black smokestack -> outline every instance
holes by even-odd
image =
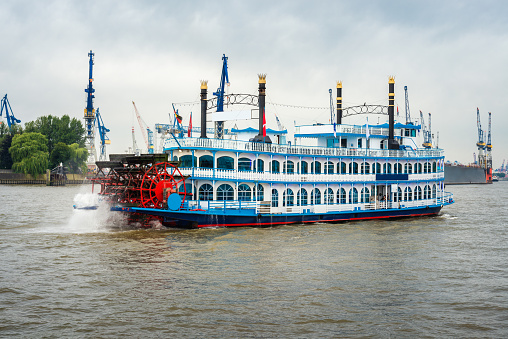
[[[337,83],[337,99],[336,97],[337,103],[337,107],[336,112],[337,118],[337,124],[341,124],[342,122],[342,83],[343,82],[339,81]]]
[[[389,103],[388,107],[389,121],[389,132],[388,145],[388,149],[394,150],[398,150],[400,147],[399,148],[399,143],[395,140],[394,135],[394,85],[395,81],[393,76],[389,77]]]
[[[201,80],[201,92],[200,96],[201,100],[201,138],[207,138],[206,130],[207,128],[206,120],[207,100],[207,81],[203,80],[202,82]]]

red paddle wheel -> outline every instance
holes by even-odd
[[[141,184],[140,189],[141,206],[145,208],[154,208],[159,209],[166,208],[166,203],[169,196],[174,193],[178,193],[182,196],[182,205],[185,200],[186,195],[185,178],[174,164],[167,162],[162,162],[154,165],[148,170],[144,174]],[[177,188],[181,187],[183,191],[179,193]]]

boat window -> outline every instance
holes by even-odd
[[[254,163],[254,171],[260,172],[264,172],[264,161],[261,159],[257,159]]]
[[[346,199],[347,195],[346,194],[346,190],[344,188],[340,188],[337,192],[337,203],[340,204],[346,204]]]
[[[358,138],[358,148],[362,148],[362,139],[360,138]]]
[[[432,187],[432,198],[436,198],[437,192],[437,191],[435,183]]]
[[[289,188],[283,192],[283,206],[294,206],[294,195],[293,191]]]
[[[358,164],[357,162],[353,162],[349,164],[349,173],[356,174],[358,174]]]
[[[337,173],[344,174],[347,172],[347,168],[346,163],[341,161],[340,163],[337,163]]]
[[[358,190],[354,187],[349,190],[349,203],[353,204],[358,203]]]
[[[399,186],[397,189],[397,191],[394,195],[394,200],[395,202],[399,202],[401,201],[403,196],[402,194],[402,190]]]
[[[412,174],[412,168],[413,168],[411,164],[409,163],[407,163],[405,164],[404,173],[408,174]]]
[[[308,203],[308,194],[306,189],[304,188],[303,188],[299,190],[297,194],[297,205],[300,206],[306,206]]]
[[[383,173],[386,174],[391,174],[392,170],[391,172],[391,165],[390,163],[386,163],[384,164],[383,165]]]
[[[377,173],[375,174],[381,173],[381,164],[376,162],[375,165],[374,167],[373,165],[373,173]]]
[[[369,174],[370,172],[370,164],[366,162],[365,162],[361,164],[361,173],[364,174]]]
[[[204,155],[199,158],[199,167],[202,168],[213,168],[213,157],[210,155]]]
[[[252,161],[248,158],[239,158],[238,163],[238,170],[241,171],[251,171],[251,165]]]
[[[410,187],[406,187],[404,190],[404,201],[411,201],[412,199],[412,191]]]
[[[238,187],[238,200],[241,201],[251,201],[252,199],[251,188],[246,184],[240,184]]]
[[[334,166],[333,162],[329,161],[328,160],[325,164],[325,173],[329,174],[333,174],[334,172]]]
[[[284,173],[288,173],[290,174],[294,173],[294,162],[289,160],[284,162],[284,168],[283,166]]]
[[[328,205],[334,204],[334,193],[332,189],[331,188],[327,188],[325,191],[324,196],[324,203]]]
[[[221,184],[217,189],[217,200],[221,201],[226,200],[234,200],[234,191],[232,186],[228,184]]]
[[[319,189],[318,188],[314,188],[311,192],[311,204],[318,205],[316,204],[321,204],[321,193]]]
[[[313,162],[312,161],[311,168],[311,173],[314,174],[321,174],[321,163],[317,161]]]
[[[430,199],[431,195],[431,192],[429,184],[428,186],[427,184],[424,188],[423,195],[423,199]]]
[[[364,203],[368,203],[370,198],[370,193],[368,188],[366,187],[364,187],[361,192],[361,202]]]
[[[274,159],[271,163],[271,172],[274,173],[280,173],[280,165],[279,161],[275,160]]]
[[[230,170],[234,169],[234,160],[232,157],[226,156],[222,156],[217,159],[217,168],[219,169],[223,169]]]
[[[180,157],[180,167],[183,168],[189,168],[193,166],[193,158],[194,158],[194,164],[197,164],[197,158],[191,156],[193,155],[185,155]]]
[[[418,169],[417,173],[420,174],[422,174],[422,164],[420,163],[417,164]]]
[[[255,187],[257,191],[256,193],[257,195],[257,201],[264,201],[264,188],[261,184],[257,184]]]
[[[432,171],[433,173],[437,172],[437,163],[435,162],[433,162],[432,167]]]
[[[414,200],[421,200],[422,198],[422,190],[420,186],[416,186],[414,192]]]
[[[277,189],[272,189],[272,197],[271,206],[274,207],[278,207],[279,203],[278,193]]]
[[[172,159],[172,161],[178,161],[178,156],[173,156]]]
[[[303,174],[308,174],[308,163],[305,161],[301,161],[300,164],[300,173]]]
[[[402,171],[403,167],[401,163],[396,163],[394,166],[394,173],[396,174],[400,174],[404,173]]]
[[[209,201],[213,200],[213,187],[209,184],[204,184],[200,186],[199,191],[199,200],[205,201]]]
[[[430,173],[431,171],[431,164],[428,162],[427,161],[424,165],[424,173]]]

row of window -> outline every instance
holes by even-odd
[[[433,173],[437,172],[437,162],[412,163],[395,163],[397,164],[373,162],[372,164],[367,162],[355,162],[347,163],[342,161],[336,163],[329,161],[322,163],[318,161],[311,162],[301,161],[296,163],[290,160],[284,161],[281,169],[281,163],[277,160],[272,160],[269,164],[268,168],[271,173],[286,173],[291,174],[295,173],[302,174],[368,174],[372,173],[399,174],[410,174]],[[254,171],[261,172],[265,171],[265,163],[263,159],[252,160],[248,158],[238,158],[238,171]],[[227,156],[222,156],[217,158],[217,168],[220,169],[234,170],[234,158]],[[198,158],[194,155],[194,164],[201,168],[213,168],[213,157],[209,155],[204,155]],[[180,167],[185,168],[193,167],[193,157],[190,155],[185,155],[180,158]]]
[[[296,205],[300,206],[320,204],[328,204],[365,203],[370,201],[371,191],[366,187],[362,188],[359,195],[358,189],[354,187],[348,190],[348,194],[344,188],[339,188],[335,193],[332,188],[328,188],[323,191],[323,194],[319,188],[310,189],[310,195],[306,188],[301,188],[296,195]],[[393,199],[395,202],[400,201],[408,201],[435,198],[437,193],[437,187],[434,183],[431,188],[430,184],[423,187],[417,186],[412,190],[410,186],[403,189],[399,186],[396,193],[394,192]],[[228,184],[222,184],[216,189],[217,200],[234,200],[234,190],[232,186]],[[246,184],[240,184],[238,187],[238,200],[243,201],[252,201],[254,196],[251,188]],[[199,200],[205,201],[209,201],[213,200],[213,187],[209,184],[204,184],[199,187],[198,192]],[[283,206],[295,206],[295,196],[294,192],[291,188],[287,188],[283,193]],[[260,201],[264,200],[264,190],[263,185],[257,184],[256,189],[256,200]],[[279,191],[276,189],[272,189],[272,206],[278,207],[279,201]]]

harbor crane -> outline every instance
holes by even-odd
[[[408,94],[407,86],[404,86],[405,96],[405,107],[406,121],[406,125],[409,124],[411,124],[410,113],[409,103]]]
[[[100,151],[99,160],[101,161],[105,161],[107,160],[106,155],[106,145],[111,143],[109,139],[106,134],[106,133],[111,131],[105,127],[101,116],[99,110],[99,108],[97,108],[96,113],[96,119],[95,119],[100,138]]]
[[[144,139],[147,149],[149,154],[153,154],[154,150],[153,133],[148,126],[143,120],[140,115],[134,101],[132,101],[137,119]],[[134,143],[133,141],[133,145],[134,147]],[[134,137],[133,140],[135,140]]]
[[[489,112],[488,131],[487,137],[486,152],[486,162],[487,168],[492,168],[492,152],[491,133],[491,112]]]
[[[429,113],[429,120],[427,128],[425,125],[423,114],[421,110],[420,112],[420,116],[422,128],[423,136],[424,141],[422,145],[425,148],[432,148],[432,142],[431,123],[431,113]]]
[[[87,94],[87,105],[84,110],[85,130],[85,145],[89,153],[87,164],[91,170],[92,169],[95,168],[95,162],[97,159],[95,144],[95,110],[93,106],[93,102],[95,89],[93,87],[93,72],[94,58],[94,54],[91,49],[88,54],[89,58],[89,70],[88,85],[85,91]]]
[[[477,118],[478,138],[477,144],[478,150],[478,163],[480,167],[484,168],[486,164],[485,153],[484,151],[486,147],[486,144],[484,140],[484,132],[481,127],[480,115],[479,108],[477,108]]]
[[[223,66],[221,76],[220,85],[216,92],[213,92],[213,95],[217,96],[217,112],[223,112],[225,84],[230,85],[229,80],[228,71],[228,67],[227,63],[228,57],[226,57],[224,53],[222,58],[223,62]],[[224,133],[224,121],[216,121],[216,138],[223,139]]]
[[[17,124],[21,122],[20,120],[14,117],[11,106],[8,100],[7,95],[6,93],[5,96],[1,99],[0,113],[0,117],[1,117],[5,109],[5,117],[6,117],[9,130],[11,130],[11,126]]]

